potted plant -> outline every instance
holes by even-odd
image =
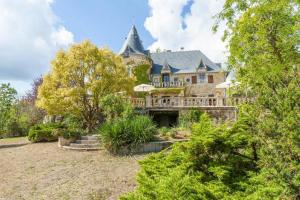
[[[80,132],[72,130],[70,130],[66,128],[62,128],[54,130],[54,133],[57,137],[58,135],[58,146],[60,147],[65,146],[69,146],[70,144],[71,143],[76,141],[80,136],[81,135]]]

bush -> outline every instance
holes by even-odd
[[[199,121],[201,114],[202,116],[202,111],[196,109],[194,110],[190,110],[185,113],[180,113],[179,118],[179,126],[182,127],[187,128],[191,128],[192,124]]]
[[[52,133],[54,136],[58,137],[62,137],[66,139],[73,138],[79,138],[81,134],[79,131],[72,130],[67,128],[57,128],[59,129],[54,129]]]
[[[100,102],[101,108],[104,115],[107,121],[108,120],[109,121],[119,117],[125,117],[123,118],[130,117],[133,115],[133,109],[130,103],[125,99],[121,96],[119,96],[114,94],[110,94],[108,95],[103,97]]]
[[[54,130],[60,128],[64,128],[65,126],[60,123],[50,123],[48,124],[39,124],[34,126],[30,128],[28,135],[28,139],[33,142],[46,142],[53,141],[57,140],[57,136],[54,134]]]
[[[117,153],[120,148],[125,147],[131,149],[139,144],[151,141],[156,133],[157,132],[156,125],[153,123],[151,118],[147,116],[135,116],[130,118],[118,118],[112,121],[113,122],[108,122],[104,123],[100,129],[101,138],[105,146],[108,150],[112,152]]]

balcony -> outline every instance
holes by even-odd
[[[137,108],[174,108],[195,107],[229,107],[236,106],[238,105],[249,101],[249,99],[243,98],[228,98],[206,97],[166,97],[156,98],[148,96],[146,99],[142,98],[132,98],[131,101],[132,105]]]
[[[170,88],[183,87],[191,83],[179,81],[177,82],[153,82],[149,85],[151,85],[157,88]]]

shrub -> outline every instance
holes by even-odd
[[[80,138],[78,137],[82,134],[79,131],[73,130],[66,128],[57,128],[59,129],[54,129],[52,133],[54,136],[59,137],[61,136],[62,137],[66,139],[73,138]]]
[[[50,123],[48,124],[39,124],[34,126],[30,128],[28,135],[28,139],[33,142],[44,142],[53,141],[57,140],[57,136],[53,133],[54,130],[60,128],[64,128],[65,126],[60,123]]]
[[[179,118],[179,126],[182,127],[187,128],[191,128],[192,124],[199,121],[200,116],[202,115],[202,111],[195,109],[194,110],[190,110],[184,113],[180,113]]]
[[[126,101],[127,100],[121,97],[123,96],[119,96],[114,94],[110,94],[108,95],[103,97],[100,102],[101,108],[104,115],[108,121],[112,120],[119,117],[129,117],[133,115],[133,109],[130,103]]]
[[[120,148],[125,147],[131,149],[139,144],[151,141],[156,133],[157,129],[155,124],[153,123],[151,118],[147,116],[135,116],[130,118],[118,118],[112,121],[113,122],[108,122],[104,123],[100,129],[101,138],[105,146],[108,150],[112,152],[117,153]]]

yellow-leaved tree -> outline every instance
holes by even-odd
[[[81,42],[83,43],[73,45],[66,51],[60,50],[51,64],[51,71],[45,75],[42,85],[39,88],[38,93],[37,106],[46,110],[49,115],[63,115],[71,114],[83,120],[84,127],[89,133],[93,131],[98,122],[99,117],[101,110],[99,103],[102,96],[113,93],[122,92],[131,93],[134,85],[134,80],[128,75],[126,67],[123,63],[122,58],[111,51],[107,49],[103,49],[99,48],[88,41]]]

